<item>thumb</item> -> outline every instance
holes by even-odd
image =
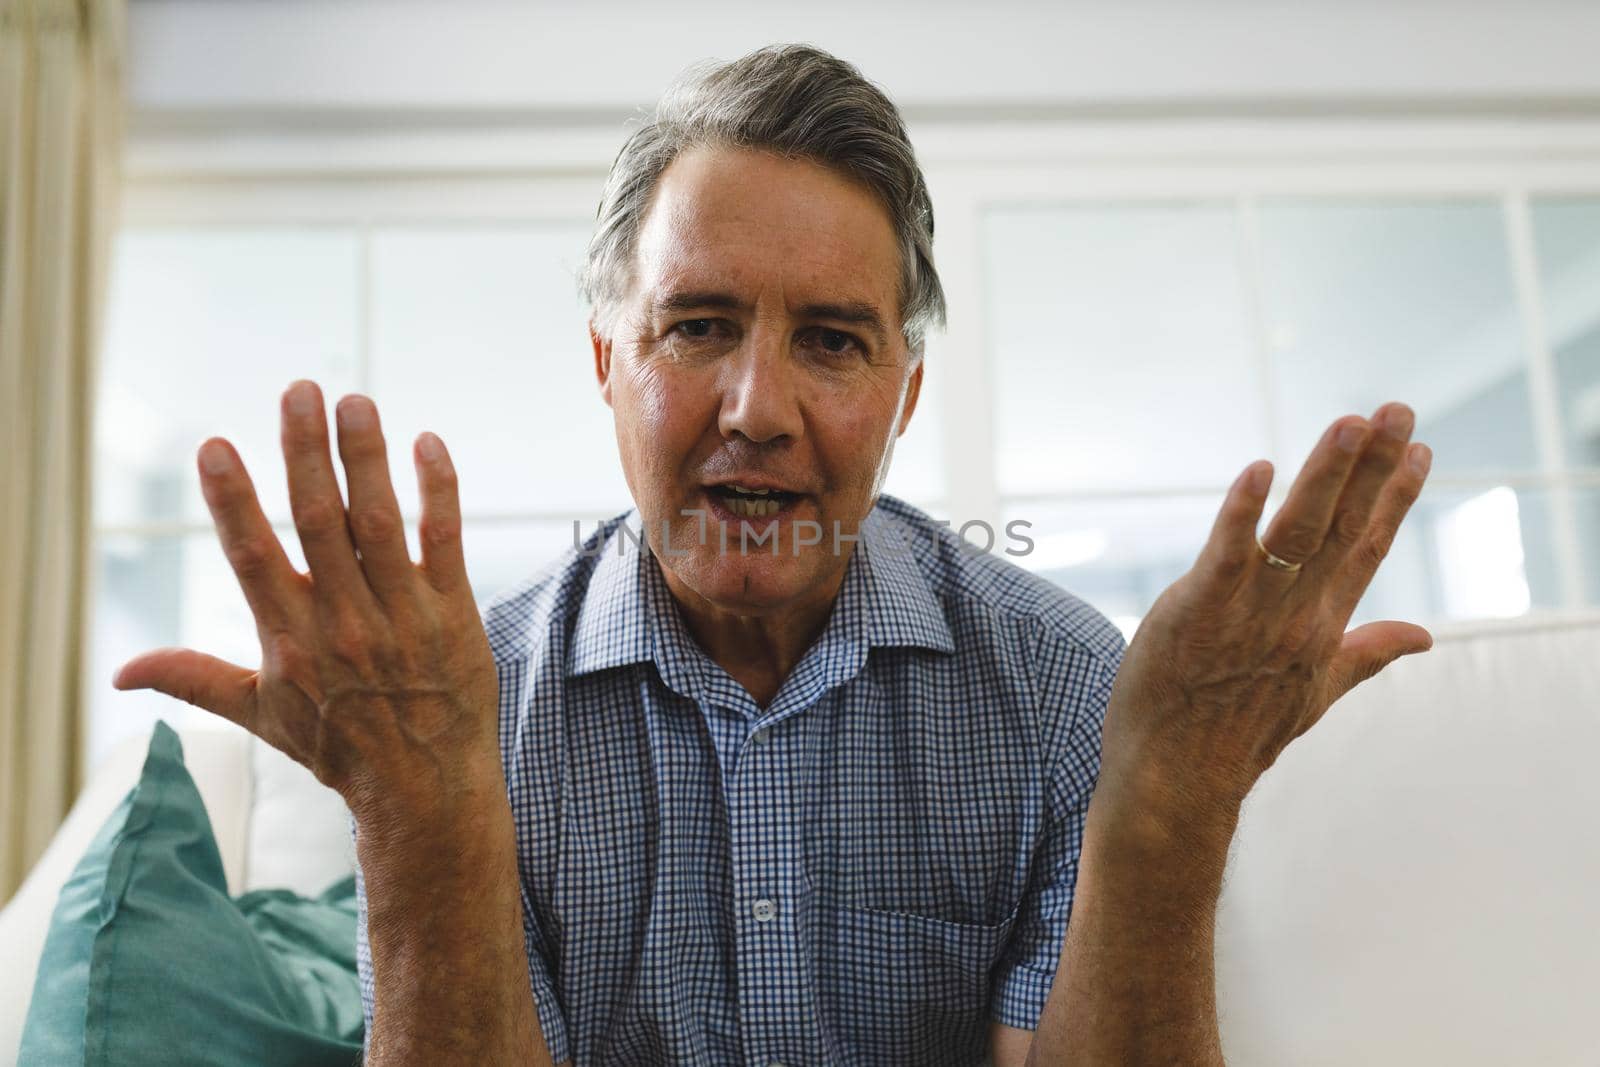
[[[246,725],[247,711],[254,698],[257,672],[190,649],[164,648],[144,653],[122,665],[112,679],[113,686],[119,690],[152,689],[201,708],[240,725]]]
[[[1366,624],[1345,634],[1339,650],[1329,667],[1330,703],[1342,697],[1352,689],[1375,676],[1401,656],[1429,651],[1434,643],[1428,630],[1414,624],[1395,621],[1383,621]]]

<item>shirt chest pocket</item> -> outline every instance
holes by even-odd
[[[821,902],[871,913],[896,913],[943,922],[956,927],[1000,925],[1024,895],[1043,822],[1044,789],[1035,768],[1001,720],[973,719],[970,731],[952,739],[930,729],[874,730],[871,715],[856,709],[863,722],[840,738],[829,738],[812,787],[799,811],[805,877]]]
[[[825,1007],[823,1017],[838,1025],[841,1052],[867,1055],[866,1063],[971,1064],[984,1058],[992,974],[1016,918],[1016,911],[992,926],[957,923],[913,914],[854,907],[824,905],[818,919],[815,966],[819,998]]]
[[[937,807],[938,814],[892,797],[877,803],[831,804],[825,818],[808,820],[803,875],[820,903],[872,915],[902,915],[957,929],[1000,927],[1013,911],[1025,890],[1036,843],[1035,820],[1021,805],[973,801],[971,797]]]

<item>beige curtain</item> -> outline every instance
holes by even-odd
[[[50,839],[72,801],[78,786],[85,614],[89,572],[92,423],[96,366],[120,159],[122,96],[123,0],[0,0],[0,902],[10,895]]]

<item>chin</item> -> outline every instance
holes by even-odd
[[[720,556],[714,549],[705,556],[697,549],[694,557],[675,561],[674,573],[697,594],[718,609],[739,614],[757,615],[779,610],[803,597],[815,582],[815,561],[805,557],[760,555],[740,556],[736,554]]]

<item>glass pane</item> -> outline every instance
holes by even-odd
[[[1477,489],[1429,490],[1417,502],[1353,617],[1351,625],[1387,618],[1433,623],[1510,617],[1563,607],[1562,585],[1556,562],[1553,492],[1488,486]],[[1110,498],[1044,503],[1013,503],[1005,510],[1007,524],[1020,519],[1033,523],[1025,531],[1036,547],[1012,561],[1053,581],[1097,607],[1129,634],[1162,591],[1192,566],[1211,529],[1220,494],[1175,497]],[[1575,507],[1588,534],[1586,566],[1591,577],[1600,569],[1600,489],[1573,493]]]
[[[152,691],[119,692],[109,682],[117,667],[139,653],[165,646],[190,647],[251,668],[260,663],[260,647],[251,613],[213,533],[150,538],[106,535],[97,538],[97,565],[90,675],[88,749],[91,768],[124,737],[147,734],[158,717],[177,726],[214,719],[210,713]],[[281,527],[277,532],[294,567],[304,570],[305,563],[291,529]]]
[[[204,713],[151,691],[120,692],[112,688],[110,680],[117,668],[138,653],[160,647],[179,644],[183,558],[182,543],[173,539],[156,542],[101,537],[98,546],[93,628],[87,683],[87,766],[93,770],[124,737],[147,733],[157,717],[164,717],[177,726],[204,717]]]
[[[1024,531],[1036,544],[1026,555],[1012,557],[1012,561],[1059,584],[1106,614],[1129,636],[1162,591],[1193,565],[1208,535],[1221,499],[1220,493],[1178,497],[1107,498],[1045,503],[1014,503],[1005,509],[1007,529],[1014,520],[1032,523]]]
[[[1578,566],[1579,574],[1573,577],[1574,585],[1582,591],[1583,603],[1591,607],[1600,607],[1600,488],[1587,488],[1580,490],[1567,490],[1565,498],[1572,511],[1577,538],[1579,555]],[[1555,499],[1559,499],[1559,490],[1548,494]],[[1553,571],[1553,565],[1542,564]]]
[[[1563,591],[1557,563],[1553,499],[1550,491],[1489,487],[1477,489],[1427,490],[1415,506],[1356,616],[1356,623],[1381,618],[1411,619],[1422,622],[1505,618],[1563,607]]]
[[[1514,295],[1502,213],[1497,202],[1274,202],[1260,211],[1264,314],[1282,433],[1283,461],[1298,465],[1333,419],[1345,413],[1368,414],[1386,400],[1404,400],[1418,412],[1417,436],[1434,448],[1436,473],[1533,468],[1536,462],[1521,323]]]
[[[985,218],[984,247],[989,341],[995,385],[999,485],[1003,492],[1020,494],[1077,488],[1111,489],[1226,486],[1251,459],[1267,454],[1261,391],[1238,266],[1234,212],[1225,204],[1075,206],[994,210]]]
[[[480,513],[590,511],[611,515],[631,504],[618,459],[611,413],[598,393],[584,307],[575,282],[591,227],[577,222],[490,229],[454,228],[382,230],[372,238],[372,390],[383,416],[391,450],[391,467],[402,509],[413,514],[418,504],[410,444],[422,429],[437,432],[449,446],[458,469],[463,511]]]
[[[1554,356],[1557,386],[1566,437],[1566,462],[1573,467],[1600,468],[1600,199],[1540,201],[1533,205],[1533,218],[1541,277],[1544,315],[1549,344]]]
[[[559,556],[573,547],[574,538],[572,522],[468,522],[463,530],[464,548],[468,571],[475,598],[481,610],[491,598],[543,571]],[[579,519],[579,542],[593,534],[601,517]]]
[[[194,451],[208,435],[225,435],[239,448],[269,515],[287,517],[288,505],[279,440],[279,397],[290,381],[303,376],[319,381],[329,402],[355,387],[358,316],[358,246],[354,232],[341,230],[129,229],[119,235],[114,261],[96,426],[96,518],[102,523],[209,518],[195,472]]]

